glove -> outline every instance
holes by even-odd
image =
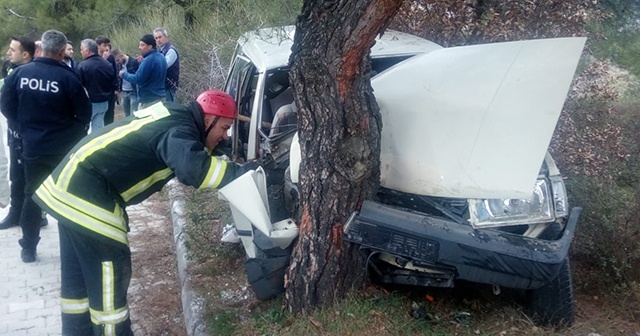
[[[256,161],[251,161],[241,165],[237,168],[235,176],[236,178],[243,175],[247,172],[254,170],[262,166]]]

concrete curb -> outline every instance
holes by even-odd
[[[181,288],[181,298],[183,310],[183,315],[186,331],[188,336],[207,336],[206,327],[202,320],[202,312],[204,305],[204,300],[195,293],[191,287],[190,282],[190,277],[186,272],[188,264],[184,233],[185,219],[185,194],[182,185],[175,178],[167,184],[171,211],[171,216],[176,254],[178,272]]]

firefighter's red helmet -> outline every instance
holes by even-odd
[[[204,114],[205,114],[234,119],[237,117],[236,104],[234,100],[231,96],[224,92],[216,90],[210,90],[202,93],[198,96],[196,100],[202,108]]]

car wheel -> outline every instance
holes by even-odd
[[[560,267],[559,273],[555,279],[541,288],[529,291],[531,315],[535,323],[545,327],[566,328],[572,325],[575,319],[574,308],[574,297],[570,265],[568,256]]]

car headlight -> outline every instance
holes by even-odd
[[[538,179],[535,185],[531,199],[469,199],[470,223],[475,228],[482,228],[500,226],[530,224],[548,222],[555,220],[554,205],[555,201],[550,189],[549,182],[545,179]]]
[[[568,211],[569,207],[567,199],[567,194],[564,182],[561,176],[551,176],[550,179],[552,186],[554,201],[555,214],[556,218],[565,217],[568,215]]]

